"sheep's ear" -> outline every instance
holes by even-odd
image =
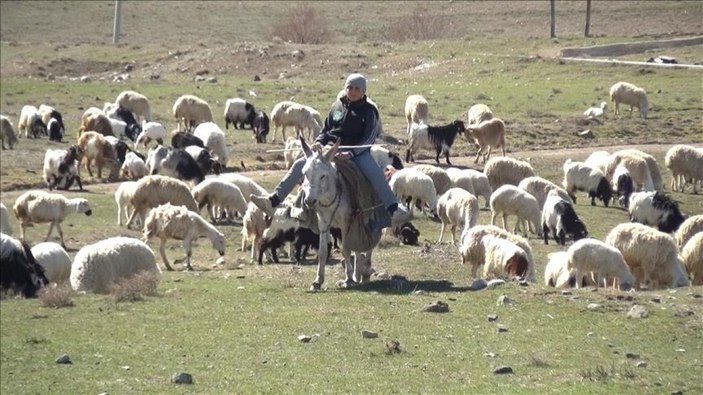
[[[341,142],[341,138],[338,138],[335,142],[333,146],[325,153],[324,159],[327,161],[331,161],[334,157],[338,150]]]
[[[310,147],[303,136],[301,135],[300,134],[299,138],[303,152],[306,158],[308,158],[313,155]]]

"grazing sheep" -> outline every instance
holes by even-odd
[[[489,107],[484,104],[478,103],[469,108],[468,113],[468,125],[476,125],[493,118],[493,114]]]
[[[137,120],[141,117],[144,121],[149,122],[152,120],[152,116],[149,99],[145,96],[137,92],[128,90],[120,93],[117,97],[115,103],[118,107],[122,107],[135,114]]]
[[[452,244],[456,244],[455,233],[458,225],[461,229],[474,226],[478,223],[479,210],[477,197],[461,188],[451,188],[441,195],[437,201],[437,207],[436,211],[442,223],[438,244],[442,242],[445,230],[447,225],[451,225]]]
[[[605,174],[608,175],[608,163],[610,159],[610,153],[606,151],[602,150],[598,150],[591,153],[588,157],[584,162],[587,165],[593,168],[597,168]],[[608,177],[609,179],[612,177]]]
[[[293,126],[296,130],[296,135],[303,135],[303,131],[306,129],[310,132],[307,137],[317,135],[323,126],[315,119],[314,115],[308,107],[291,101],[283,101],[276,104],[271,111],[271,121],[274,127],[272,139],[273,143],[276,139],[276,133],[279,126],[282,128],[281,132],[283,141],[286,141],[285,132],[286,126]]]
[[[48,281],[44,274],[44,270],[40,264],[36,261],[29,247],[25,242],[21,242],[13,237],[2,233],[0,236],[0,290],[4,292],[9,291],[20,294],[26,298],[36,297],[37,293]]]
[[[502,214],[502,220],[503,228],[507,231],[507,219],[509,215],[515,215],[517,218],[513,233],[517,233],[521,228],[525,238],[528,238],[528,227],[536,234],[541,237],[542,235],[542,227],[540,226],[541,214],[541,210],[535,198],[531,195],[513,185],[503,185],[494,191],[489,202],[492,214],[491,217],[491,224],[495,226],[495,221],[498,214]]]
[[[690,239],[681,250],[681,255],[692,284],[693,285],[703,285],[703,232],[699,232]]]
[[[575,279],[580,279],[586,273],[591,273],[597,288],[601,286],[606,287],[610,279],[614,280],[613,283],[617,282],[621,290],[626,291],[630,290],[635,284],[635,280],[621,252],[616,248],[596,239],[589,238],[576,241],[567,251],[567,269],[570,273],[574,273]],[[576,288],[580,288],[580,281],[576,281]]]
[[[9,213],[7,208],[4,204],[0,202],[0,233],[3,233],[9,236],[13,236],[13,231],[12,227],[10,223],[10,218]]]
[[[254,133],[255,139],[257,143],[266,143],[266,137],[270,130],[270,119],[264,111],[257,111],[253,121],[252,128]]]
[[[142,272],[151,272],[160,277],[161,272],[156,262],[154,254],[148,245],[137,239],[128,237],[113,237],[91,244],[87,245],[80,249],[73,260],[69,279],[72,289],[79,292],[109,293],[116,283],[130,278]]]
[[[142,124],[142,131],[137,137],[134,144],[135,148],[141,143],[146,147],[152,140],[156,140],[158,144],[163,144],[163,139],[167,137],[167,132],[165,128],[161,123],[155,122],[148,122],[144,121]]]
[[[243,129],[246,124],[253,128],[254,119],[256,115],[256,111],[253,105],[249,103],[245,100],[240,98],[232,98],[225,101],[224,116],[227,130],[231,122],[235,129]]]
[[[213,173],[218,176],[221,173],[222,167],[218,161],[213,158],[211,154],[207,149],[196,146],[189,146],[184,149],[195,161],[201,170],[204,175]]]
[[[414,155],[419,148],[434,149],[436,154],[435,161],[439,164],[439,156],[444,153],[447,164],[451,165],[449,158],[451,148],[458,133],[463,133],[466,129],[465,124],[459,120],[455,120],[449,124],[441,126],[432,126],[413,123],[410,128],[410,137],[406,154],[406,162],[414,161]]]
[[[63,138],[63,133],[59,123],[55,118],[51,118],[47,126],[47,132],[49,136],[49,140],[52,141],[61,142]]]
[[[70,275],[72,261],[66,251],[59,244],[52,242],[41,242],[30,249],[38,263],[43,267],[45,275],[49,283],[61,283],[68,280]]]
[[[628,209],[630,197],[634,191],[635,185],[628,169],[623,166],[617,166],[612,177],[612,189],[617,193],[619,205],[625,209]]]
[[[244,175],[237,173],[223,173],[218,176],[217,179],[233,184],[239,188],[247,203],[250,201],[250,195],[254,195],[261,196],[268,195],[268,192],[261,186],[252,179]]]
[[[185,132],[180,132],[176,131],[176,132],[172,134],[171,141],[171,146],[175,149],[184,149],[189,146],[196,146],[200,147],[205,148],[203,141],[199,138],[189,133]]]
[[[456,181],[452,180],[452,186],[460,187],[464,189],[469,190],[464,180],[470,180],[473,191],[469,191],[477,197],[482,196],[485,201],[484,208],[489,208],[490,197],[493,192],[487,177],[483,172],[472,169],[463,169],[460,176],[454,176]],[[450,167],[447,172],[451,180],[453,171]]]
[[[83,213],[89,217],[92,213],[89,202],[85,199],[81,198],[68,199],[62,195],[35,190],[24,193],[18,197],[13,207],[14,215],[20,222],[21,239],[25,242],[25,228],[34,224],[50,222],[50,226],[45,241],[49,241],[49,238],[54,227],[58,230],[62,246],[65,248],[63,233],[60,225],[68,214],[74,212]]]
[[[651,155],[647,153],[640,150],[630,148],[632,149],[625,149],[618,151],[614,152],[611,156],[616,158],[620,157],[624,155],[627,156],[638,157],[644,160],[649,171],[651,178],[652,182],[652,186],[654,190],[662,192],[664,187],[664,185],[659,166],[655,158]]]
[[[120,171],[120,175],[132,180],[137,180],[149,174],[149,171],[145,163],[136,153],[132,152],[128,152],[122,165]]]
[[[697,233],[703,232],[703,214],[699,215],[691,216],[684,221],[678,229],[675,234],[675,239],[678,247],[683,248],[687,243],[690,238]]]
[[[83,150],[77,145],[73,145],[67,150],[57,150],[47,149],[44,159],[43,168],[43,177],[49,189],[60,188],[68,190],[75,180],[78,184],[81,191],[82,185],[81,180],[78,174],[78,164],[83,155]]]
[[[599,170],[586,165],[582,162],[577,162],[567,159],[563,165],[564,177],[562,184],[574,203],[576,203],[576,198],[574,191],[578,189],[587,192],[591,200],[591,205],[595,207],[595,201],[596,197],[603,202],[605,207],[608,207],[612,195],[612,191],[607,179],[603,173]]]
[[[181,131],[181,122],[183,122],[184,130],[187,131],[193,130],[199,123],[209,122],[213,122],[213,117],[211,109],[209,105],[205,100],[193,95],[181,95],[175,102],[173,108],[173,115],[178,123],[178,130]]]
[[[678,248],[671,236],[642,224],[636,223],[624,223],[616,226],[609,232],[605,240],[606,243],[620,250],[636,280],[635,286],[639,286],[643,283],[650,289],[684,286],[689,284],[686,278],[682,279],[680,273],[683,263],[679,255]]]
[[[393,166],[397,170],[403,168],[403,164],[399,156],[385,148],[377,145],[375,145],[370,148],[370,153],[374,160],[379,166],[381,169],[385,169],[389,165]]]
[[[601,102],[599,107],[591,107],[587,109],[584,113],[584,117],[590,120],[594,120],[599,121],[600,118],[605,118],[607,115],[607,102]]]
[[[693,185],[693,193],[697,195],[697,184],[703,181],[703,149],[698,149],[688,145],[683,145],[679,144],[672,147],[667,151],[665,158],[666,167],[672,172],[672,178],[671,187],[674,192],[684,192],[686,180],[691,180]]]
[[[49,131],[48,125],[51,119],[55,119],[58,125],[57,133],[58,131],[62,136],[65,132],[65,127],[62,114],[54,108],[50,106],[45,104],[41,104],[38,109],[40,115],[44,124],[47,125],[47,131]]]
[[[21,111],[18,123],[17,131],[21,136],[23,133],[25,138],[37,138],[41,135],[47,135],[46,126],[43,122],[41,116],[36,107],[29,105],[25,105]]]
[[[604,173],[608,179],[613,179],[615,171],[618,166],[621,166],[627,169],[634,184],[637,191],[650,191],[655,190],[653,176],[650,171],[650,168],[645,158],[644,158],[639,155],[634,155],[630,152],[618,151],[609,156],[606,168],[608,170]]]
[[[499,187],[506,184],[517,185],[524,179],[536,175],[531,165],[527,162],[507,157],[494,157],[487,162],[484,168],[484,172],[489,181],[490,186],[494,191]]]
[[[106,164],[110,169],[110,173],[107,179],[115,179],[119,173],[120,165],[117,155],[111,144],[109,144],[103,135],[93,131],[83,132],[78,139],[77,144],[82,150],[84,154],[85,166],[90,176],[93,177],[91,166],[92,161],[96,163],[98,170],[98,178],[102,178],[102,169]]]
[[[196,185],[200,183],[205,179],[205,175],[200,166],[190,154],[184,150],[178,149],[180,150],[171,150],[161,162],[159,169],[159,174],[170,176],[185,181],[193,182]]]
[[[523,278],[526,276],[529,265],[529,260],[526,252],[513,242],[496,236],[486,235],[480,240],[484,246],[485,254],[485,261],[483,269],[483,276],[487,278],[492,277],[504,277],[508,279]]]
[[[412,168],[419,171],[430,177],[432,179],[437,195],[441,195],[442,194],[451,188],[452,184],[451,180],[449,176],[445,170],[439,167],[432,165],[427,164],[425,165],[417,165]]]
[[[143,224],[147,210],[166,203],[170,203],[176,206],[186,206],[190,211],[198,212],[197,204],[194,199],[187,184],[174,178],[160,175],[150,175],[138,180],[134,193],[130,203],[134,208],[126,225],[129,229],[135,218],[140,218]]]
[[[432,216],[436,218],[437,193],[432,178],[416,169],[406,167],[395,172],[391,177],[389,184],[391,189],[394,193],[398,200],[407,204],[411,211],[411,203],[415,202],[416,207],[422,211],[425,206],[429,207]]]
[[[407,122],[407,134],[411,134],[411,126],[413,123],[428,125],[428,102],[422,95],[411,95],[407,97],[405,105],[405,115]]]
[[[221,209],[225,209],[230,217],[236,212],[243,215],[247,209],[247,202],[244,197],[241,190],[234,184],[218,179],[211,178],[202,182],[193,188],[191,192],[200,210],[206,206],[212,222],[216,222],[216,214],[213,208],[218,207]]]
[[[6,144],[8,145],[9,149],[13,149],[13,146],[17,144],[19,141],[13,125],[12,124],[9,118],[4,115],[0,115],[0,140],[2,144],[2,150],[6,149]]]
[[[539,176],[535,176],[531,177],[524,178],[518,185],[518,188],[525,191],[533,196],[537,201],[539,207],[544,207],[545,202],[550,191],[554,190],[559,197],[571,204],[572,202],[571,198],[565,190],[552,182]]]
[[[114,136],[112,125],[109,118],[102,112],[97,112],[92,114],[88,117],[83,120],[79,129],[78,136],[80,137],[84,132],[91,131],[96,132],[104,136]]]
[[[449,178],[450,182],[450,187],[463,189],[469,193],[474,194],[473,182],[470,176],[466,174],[464,170],[454,167],[449,167],[444,170]],[[490,194],[488,198],[490,198]]]
[[[223,168],[227,166],[229,152],[226,145],[225,133],[219,128],[219,126],[212,122],[205,122],[198,125],[194,130],[193,135],[199,138],[203,141],[204,145],[212,154],[213,158],[217,160]]]
[[[475,145],[478,151],[474,163],[478,163],[479,159],[485,148],[487,148],[487,152],[483,155],[482,163],[485,163],[490,157],[493,148],[498,148],[499,146],[502,150],[502,155],[505,156],[505,126],[503,120],[496,118],[491,119],[480,123],[481,124],[467,126],[465,136],[469,142],[469,138],[473,139]]]
[[[631,221],[657,227],[658,230],[667,233],[675,232],[684,221],[685,219],[680,211],[677,203],[669,197],[659,192],[653,191],[648,192],[634,192],[630,197],[628,209]]]
[[[213,248],[220,254],[216,264],[224,264],[224,260],[226,240],[224,235],[214,226],[205,221],[200,215],[182,206],[175,206],[167,203],[159,206],[150,211],[143,228],[143,241],[146,242],[155,237],[161,238],[160,251],[163,262],[167,270],[172,270],[165,253],[166,240],[170,238],[183,241],[183,246],[186,252],[186,258],[174,260],[175,264],[186,260],[186,270],[193,270],[191,265],[192,243],[200,237],[207,237],[211,240]]]
[[[575,286],[576,279],[567,268],[567,251],[558,251],[548,254],[548,262],[545,268],[544,277],[545,281],[545,285],[557,288],[565,288],[571,286],[571,287]]]
[[[626,82],[619,82],[610,87],[610,100],[614,103],[615,109],[615,115],[620,115],[619,105],[622,103],[630,106],[630,112],[632,113],[633,107],[637,107],[639,110],[641,118],[646,119],[648,110],[648,102],[645,90]]]
[[[489,235],[505,239],[514,243],[524,251],[528,260],[528,264],[527,273],[524,278],[530,281],[534,281],[534,262],[532,256],[532,250],[527,240],[517,235],[512,234],[500,228],[490,225],[478,225],[470,228],[464,228],[461,238],[461,244],[459,251],[462,258],[462,264],[470,264],[472,278],[476,278],[478,273],[478,269],[484,267],[485,263],[485,247],[481,240],[486,236]]]
[[[558,194],[557,190],[550,190],[543,206],[541,223],[542,222],[543,235],[545,244],[548,244],[549,232],[551,231],[555,240],[558,244],[565,245],[565,239],[567,234],[571,235],[574,241],[577,241],[588,236],[588,233],[585,225],[578,217],[570,201],[564,199]]]
[[[258,255],[258,249],[266,229],[270,223],[270,219],[267,220],[264,212],[256,206],[253,202],[248,202],[247,209],[243,217],[243,221],[241,233],[242,235],[241,252],[246,251],[247,245],[247,241],[251,241],[252,246],[250,260],[253,263]]]

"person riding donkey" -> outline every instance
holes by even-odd
[[[382,171],[375,161],[370,153],[370,145],[374,143],[377,137],[379,128],[379,114],[377,108],[367,101],[366,90],[366,79],[363,75],[355,73],[348,76],[345,83],[345,95],[334,103],[325,121],[324,127],[314,143],[320,148],[340,140],[341,146],[345,147],[337,152],[335,159],[339,161],[350,160],[354,163],[369,182],[389,214],[378,217],[378,221],[372,221],[368,226],[373,230],[378,230],[391,226],[391,219],[396,211],[400,211],[407,216],[406,210],[399,205]],[[272,216],[275,209],[296,186],[303,177],[302,170],[307,159],[303,157],[296,161],[270,195],[266,196],[250,195],[251,201],[268,215]]]

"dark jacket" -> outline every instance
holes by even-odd
[[[365,95],[361,100],[352,103],[345,96],[335,102],[332,107],[325,121],[325,124],[316,141],[324,145],[341,138],[341,145],[347,146],[354,145],[366,145],[373,144],[378,134],[379,127],[378,123],[379,115],[377,109],[367,101]],[[370,148],[347,149],[343,149],[356,155]]]

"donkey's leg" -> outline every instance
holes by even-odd
[[[311,286],[311,291],[316,291],[320,290],[322,285],[324,282],[325,272],[325,268],[329,253],[329,247],[327,241],[329,239],[330,231],[329,232],[330,225],[321,221],[318,214],[319,227],[320,231],[319,238],[318,261],[318,268],[315,280]]]

